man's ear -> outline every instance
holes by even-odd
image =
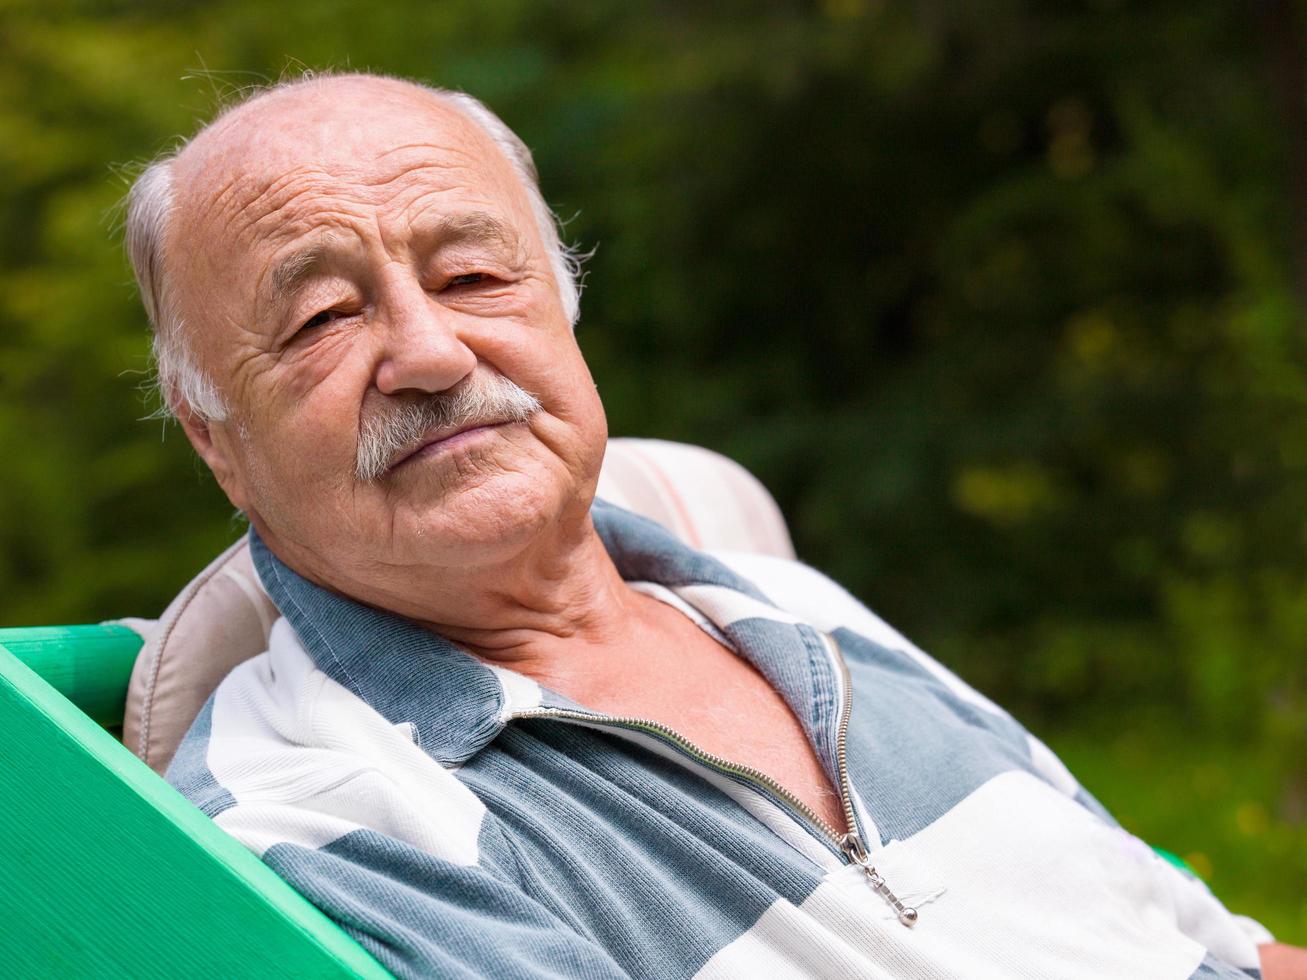
[[[206,464],[232,504],[240,510],[248,512],[249,500],[242,471],[236,456],[239,439],[235,421],[210,421],[198,412],[179,394],[173,394],[168,398],[174,414],[196,452]]]

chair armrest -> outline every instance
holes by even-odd
[[[120,624],[105,623],[93,625],[51,626],[0,629],[0,645],[100,725],[108,728],[121,727],[126,692],[134,661],[143,641],[138,633]]]
[[[386,978],[390,975],[358,944],[10,651],[0,648],[0,712],[7,743],[0,755],[0,811],[5,817],[0,843],[0,956],[10,976],[168,977],[172,976]],[[8,630],[5,646],[13,645],[76,693],[93,690],[75,670],[65,671],[52,661],[59,644],[70,641],[75,654],[87,634],[36,636],[27,647]],[[129,639],[110,628],[94,638],[91,657],[122,658],[130,669]]]

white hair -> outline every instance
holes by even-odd
[[[167,232],[176,197],[173,164],[191,140],[183,140],[148,164],[134,181],[126,199],[125,246],[153,332],[153,353],[164,414],[173,414],[180,400],[202,419],[214,421],[228,418],[228,407],[219,388],[196,361],[174,301],[167,276]],[[538,174],[530,149],[491,109],[469,94],[404,80],[462,111],[487,134],[513,167],[527,193],[556,283],[563,310],[573,327],[578,322],[581,285],[581,264],[588,255],[562,241],[561,224],[540,191]],[[313,84],[324,78],[358,76],[356,72],[345,76],[328,73],[309,73],[244,93],[195,134],[199,135],[235,109],[270,93]]]

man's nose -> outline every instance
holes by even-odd
[[[437,297],[426,292],[415,278],[404,277],[403,281],[391,281],[383,302],[384,325],[383,329],[384,347],[376,375],[376,385],[379,391],[388,395],[410,390],[432,393],[448,390],[473,371],[477,363],[477,355],[462,341],[457,328],[459,315],[443,307]]]

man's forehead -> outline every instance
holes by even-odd
[[[521,244],[530,239],[531,207],[519,175],[482,127],[437,95],[411,84],[367,77],[326,80],[271,93],[232,111],[199,135],[177,158],[174,176],[178,194],[170,236],[184,246],[178,270],[179,280],[198,285],[219,276],[251,275],[250,289],[265,290],[274,254],[312,244],[327,231],[371,226],[374,214],[414,231],[434,224],[446,212],[475,210],[497,215]],[[310,257],[294,260],[275,293],[283,296],[313,263]]]
[[[418,144],[379,154],[364,165],[308,163],[293,167],[249,170],[229,175],[204,198],[197,196],[191,225],[197,230],[207,223],[220,237],[262,243],[274,247],[334,228],[371,224],[371,215],[383,212],[408,224],[430,224],[452,208],[469,206],[509,215],[515,210],[511,201],[513,180],[459,154],[450,154],[440,145]]]
[[[293,201],[302,188],[296,185],[296,178],[315,178],[323,188],[347,187],[366,196],[372,188],[384,195],[385,185],[413,172],[432,180],[442,171],[450,186],[512,183],[506,160],[479,126],[434,94],[408,84],[382,79],[330,79],[267,94],[230,112],[196,137],[178,157],[174,168],[180,213],[191,211],[202,220],[206,212],[244,208],[263,198],[274,210]]]

